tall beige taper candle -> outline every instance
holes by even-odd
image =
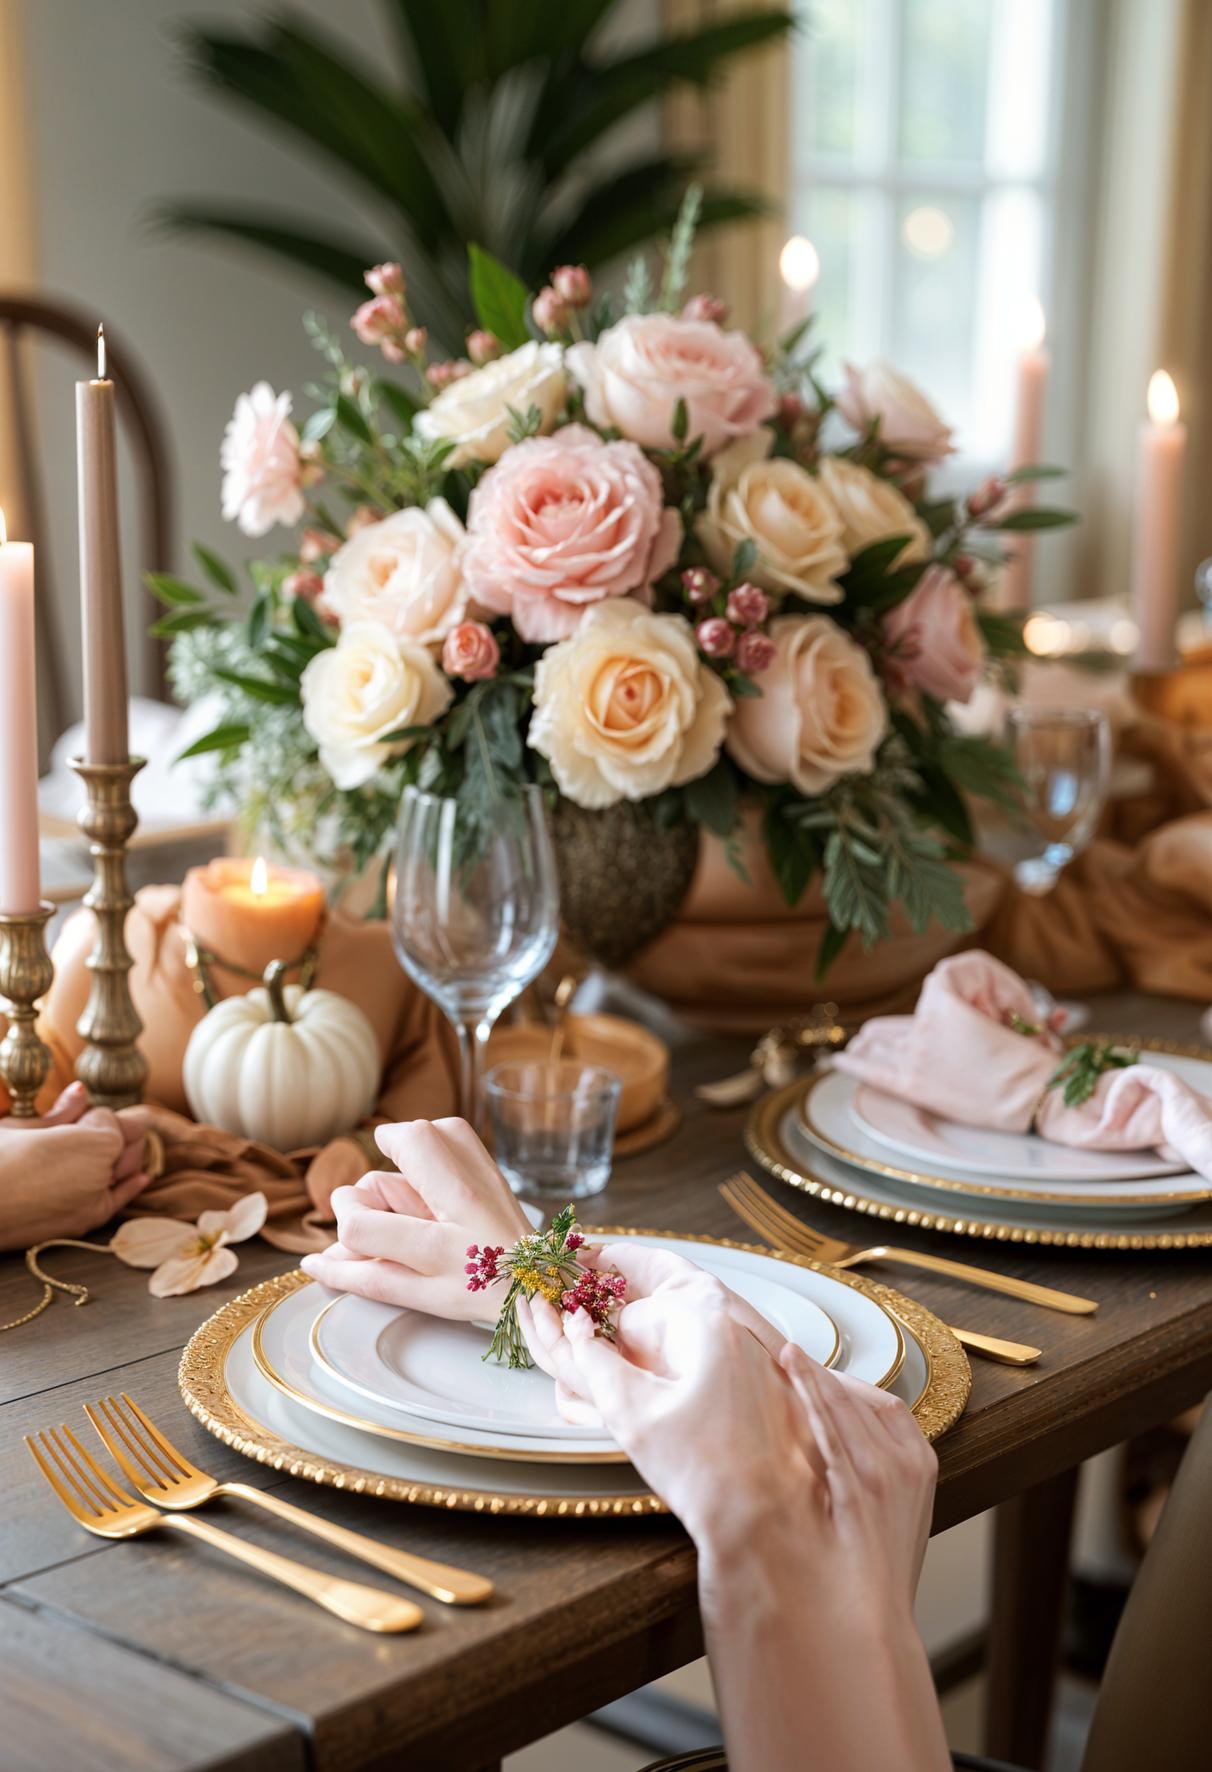
[[[124,763],[128,758],[127,689],[117,486],[117,458],[114,383],[106,377],[104,333],[98,328],[98,377],[77,384],[78,497],[86,760],[92,764]]]

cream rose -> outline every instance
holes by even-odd
[[[400,640],[436,646],[464,619],[468,600],[460,568],[466,535],[461,522],[444,498],[435,498],[425,507],[408,507],[357,531],[333,556],[324,583],[325,604],[344,623],[372,621],[390,628]]]
[[[930,550],[930,534],[908,500],[898,488],[865,468],[842,457],[823,457],[818,470],[818,480],[829,496],[842,522],[842,542],[851,557],[874,543],[896,536],[908,538],[905,546],[896,557],[896,564],[905,565],[925,560]]]
[[[726,332],[713,322],[658,313],[628,316],[603,332],[595,342],[575,344],[567,353],[568,369],[584,389],[586,414],[595,426],[616,428],[625,438],[651,449],[674,448],[673,419],[679,400],[686,403],[689,439],[702,438],[702,453],[709,457],[734,439],[751,433],[776,410],[777,398],[760,352],[742,332]]]
[[[848,567],[842,520],[827,493],[805,469],[788,459],[768,459],[774,435],[765,429],[725,449],[714,462],[706,509],[696,523],[696,533],[717,572],[729,574],[736,544],[750,539],[757,547],[757,560],[745,577],[769,591],[794,594],[811,604],[828,605],[842,601],[843,593],[835,581]]]
[[[738,700],[729,728],[726,745],[737,764],[762,783],[790,782],[804,795],[820,794],[845,774],[869,774],[888,723],[885,703],[868,654],[826,616],[782,616],[771,623],[770,634],[776,646],[775,660],[760,678],[761,696]]]
[[[862,370],[845,364],[846,386],[837,394],[837,407],[855,430],[865,433],[877,419],[879,443],[900,455],[927,463],[940,460],[952,451],[952,431],[917,385],[886,362],[878,359]]]
[[[631,599],[594,604],[572,636],[550,647],[536,665],[533,715],[528,742],[548,759],[560,791],[579,805],[596,810],[625,800],[638,801],[706,774],[719,754],[731,700],[720,678],[699,660],[691,625],[681,616],[653,614]]]
[[[561,346],[530,341],[503,357],[450,384],[413,419],[415,432],[428,440],[450,440],[457,445],[447,461],[456,468],[473,461],[495,463],[509,446],[513,412],[525,416],[532,406],[540,411],[540,432],[550,432],[563,405],[567,386]]]
[[[886,614],[882,623],[892,678],[942,700],[968,701],[982,675],[985,662],[985,648],[971,597],[954,573],[938,564],[927,569],[910,595]]]
[[[323,650],[306,666],[301,679],[304,724],[319,746],[320,760],[338,788],[353,789],[368,781],[389,756],[408,747],[409,740],[385,743],[388,734],[408,726],[430,726],[446,711],[453,692],[427,649],[413,641],[401,641],[382,623],[362,622],[345,627],[336,646]]]

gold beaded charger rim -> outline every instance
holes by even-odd
[[[783,1138],[782,1125],[788,1111],[797,1106],[814,1079],[799,1079],[761,1098],[751,1110],[744,1132],[745,1147],[763,1169],[788,1185],[826,1203],[885,1222],[917,1229],[943,1231],[976,1240],[1106,1251],[1164,1251],[1212,1247],[1212,1227],[1191,1231],[1111,1231],[990,1218],[971,1220],[906,1202],[897,1204],[862,1193],[865,1171],[849,1165],[854,1179],[843,1188],[804,1169]],[[1212,1057],[1205,1047],[1166,1045],[1165,1050],[1189,1056]]]
[[[358,1494],[457,1511],[542,1518],[634,1518],[667,1512],[655,1494],[562,1497],[542,1492],[506,1493],[466,1486],[439,1486],[392,1476],[321,1457],[295,1445],[249,1415],[229,1395],[225,1371],[227,1355],[240,1334],[273,1305],[309,1280],[297,1269],[262,1282],[222,1306],[196,1330],[183,1351],[178,1373],[179,1390],[189,1411],[210,1432],[241,1455],[304,1480]],[[820,1272],[870,1297],[913,1334],[923,1352],[928,1380],[912,1409],[927,1440],[936,1440],[959,1420],[971,1389],[971,1371],[965,1353],[948,1329],[926,1307],[877,1282],[812,1261],[759,1246],[716,1237],[622,1227],[593,1227],[593,1235],[657,1235],[760,1254]]]

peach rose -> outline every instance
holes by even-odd
[[[676,446],[672,425],[678,400],[686,401],[689,441],[701,436],[703,455],[710,456],[735,439],[753,431],[776,410],[777,399],[760,352],[741,331],[726,332],[712,322],[656,313],[627,316],[601,334],[595,343],[579,343],[566,351],[566,365],[584,390],[586,414],[596,426],[614,428],[645,448],[666,449]]]
[[[879,421],[878,439],[883,446],[915,461],[931,462],[940,460],[952,451],[952,431],[917,385],[886,362],[878,359],[861,371],[849,364],[845,364],[846,386],[837,394],[837,407],[854,430],[865,433],[875,419]]]
[[[851,557],[874,543],[899,535],[907,538],[906,545],[896,557],[896,565],[905,565],[925,560],[929,555],[931,537],[925,525],[917,515],[909,501],[898,488],[865,468],[844,458],[827,456],[821,460],[817,477],[828,494],[841,520],[843,544]]]
[[[405,728],[432,725],[448,709],[453,691],[428,650],[415,642],[401,641],[383,624],[362,621],[343,629],[338,644],[320,651],[303,670],[301,681],[304,725],[318,745],[320,761],[338,788],[349,790],[365,784],[390,757],[408,748],[412,739],[392,740],[390,735]]]
[[[414,431],[428,441],[451,441],[455,446],[446,463],[455,469],[474,461],[494,463],[510,448],[510,430],[516,414],[525,415],[532,406],[540,412],[540,430],[550,432],[565,401],[566,379],[560,346],[531,341],[478,369],[469,369],[450,381],[414,419]]]
[[[679,513],[664,506],[660,474],[632,442],[605,442],[585,426],[567,426],[549,438],[529,439],[512,448],[480,481],[471,496],[468,515],[468,548],[462,568],[470,592],[482,608],[509,616],[522,639],[542,643],[566,637],[576,629],[590,604],[641,592],[674,563],[682,540]]]
[[[970,596],[954,573],[940,564],[929,567],[909,596],[887,613],[881,626],[896,678],[940,700],[968,701],[983,673],[986,652]]]
[[[461,623],[447,634],[441,657],[442,668],[449,677],[472,681],[485,680],[494,676],[500,662],[500,649],[492,630],[482,622],[472,620]]]
[[[888,723],[885,703],[868,654],[826,616],[782,616],[771,623],[770,636],[776,647],[774,660],[760,678],[761,696],[738,700],[725,742],[731,755],[745,771],[762,783],[790,782],[805,796],[822,793],[844,774],[869,774]]]
[[[719,754],[731,700],[720,678],[699,660],[691,627],[682,616],[652,613],[631,599],[597,604],[572,636],[547,650],[537,664],[529,743],[549,760],[559,790],[577,804],[594,810],[625,800],[638,801],[701,776],[713,766]]]
[[[822,606],[840,602],[844,594],[835,581],[848,567],[841,517],[819,482],[800,465],[787,459],[768,459],[774,433],[765,428],[725,449],[715,460],[706,509],[696,523],[696,532],[714,568],[728,575],[737,543],[750,539],[757,548],[757,562],[747,570],[747,578],[768,591],[793,594]]]
[[[342,622],[373,621],[387,626],[399,639],[437,646],[464,617],[468,600],[460,564],[466,535],[461,522],[444,498],[433,498],[426,507],[408,507],[355,532],[333,555],[324,584],[325,603]]]

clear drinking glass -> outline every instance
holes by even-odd
[[[504,1063],[491,1069],[485,1084],[497,1162],[515,1192],[531,1198],[564,1202],[596,1194],[606,1186],[611,1168],[615,1123],[621,1087],[620,1077],[604,1069],[567,1060]]]
[[[1064,866],[1090,843],[1107,797],[1111,764],[1111,738],[1108,717],[1099,710],[1082,708],[1063,710],[1017,706],[1007,714],[1007,736],[1016,766],[1024,784],[1021,797],[1022,833],[1031,853],[1016,853],[1014,871],[1017,884],[1027,892],[1042,896],[1051,890]]]
[[[559,898],[555,860],[540,791],[529,786],[518,806],[486,837],[470,830],[457,802],[411,788],[405,791],[400,816],[391,917],[394,946],[404,969],[441,1008],[457,1031],[462,1062],[461,1112],[474,1126],[480,1126],[483,1047],[499,1014],[540,973],[553,952],[558,934]]]

